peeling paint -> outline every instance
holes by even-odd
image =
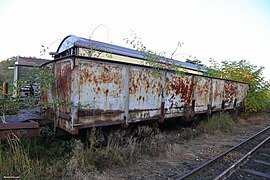
[[[237,84],[236,82],[230,81],[225,81],[224,88],[224,104],[225,102],[224,107],[226,109],[232,109],[234,106],[234,102],[236,98]]]
[[[222,103],[224,96],[223,91],[224,93],[224,85],[225,81],[224,80],[214,79],[212,81],[212,111],[218,111],[222,110]]]
[[[195,104],[195,112],[198,113],[202,113],[207,112],[209,103],[209,99],[211,87],[211,78],[203,77],[199,78],[197,78],[194,94]]]

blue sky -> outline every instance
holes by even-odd
[[[188,55],[192,55],[207,63],[210,57],[219,60],[236,60],[245,59],[258,66],[264,66],[266,79],[270,79],[270,66],[268,62],[270,58],[270,0],[189,0],[145,1],[141,0],[133,1],[122,0],[108,1],[102,0],[96,1],[86,0],[88,1],[79,0],[73,1],[65,0],[49,0],[45,1],[37,0],[0,0],[0,19],[1,25],[0,32],[0,60],[16,55],[40,57],[41,45],[49,46],[49,51],[56,51],[59,44],[64,37],[71,34],[87,38],[93,33],[92,39],[123,46],[127,46],[123,40],[124,37],[132,38],[130,33],[135,32],[142,40],[142,41],[148,48],[156,51],[165,52],[167,56],[171,56],[176,47],[178,42],[184,42],[183,46],[177,50],[173,58],[181,60]],[[48,58],[51,57],[47,55],[40,58]],[[93,32],[93,31],[98,25],[99,27]],[[101,24],[105,26],[99,26]]]

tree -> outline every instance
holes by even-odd
[[[270,106],[270,83],[264,80],[264,78],[262,74],[264,67],[258,67],[245,60],[235,61],[221,61],[220,63],[212,59],[210,61],[211,65],[207,69],[207,75],[214,77],[232,80],[248,83],[250,85],[250,89],[244,102],[245,104],[245,111],[250,112],[255,112],[264,110]]]
[[[3,82],[8,81],[10,85],[11,84],[13,83],[13,81],[14,71],[8,69],[8,67],[13,66],[14,66],[15,62],[17,61],[17,57],[16,56],[12,56],[14,57],[11,57],[5,60],[0,62],[0,67],[1,71],[0,72],[0,84],[2,87]]]

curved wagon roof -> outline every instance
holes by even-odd
[[[124,56],[145,60],[147,60],[147,58],[140,52],[139,51],[111,44],[93,40],[75,36],[76,35],[70,35],[66,37],[65,37],[61,43],[60,44],[57,50],[57,54],[59,54],[73,47],[78,47],[96,50]],[[160,63],[177,65],[178,66],[189,69],[197,71],[205,72],[206,71],[203,67],[190,63],[176,60],[169,58],[164,57],[160,57],[159,61]]]

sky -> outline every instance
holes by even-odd
[[[22,56],[33,56],[41,58],[51,58],[47,52],[55,52],[63,38],[71,34],[81,37],[87,38],[122,46],[129,47],[123,39],[126,38],[133,39],[132,34],[136,33],[143,43],[149,49],[159,52],[165,52],[167,57],[171,57],[177,46],[178,42],[182,43],[173,56],[174,59],[182,60],[191,55],[202,61],[203,63],[208,64],[210,58],[220,61],[225,60],[239,60],[244,59],[255,65],[265,67],[264,76],[266,80],[270,80],[270,0],[169,0],[165,1],[151,0],[138,0],[134,1],[128,0],[117,0],[111,1],[107,0],[78,0],[74,1],[66,0],[0,0],[0,60],[19,55]],[[42,45],[49,47],[45,55],[41,55]]]

